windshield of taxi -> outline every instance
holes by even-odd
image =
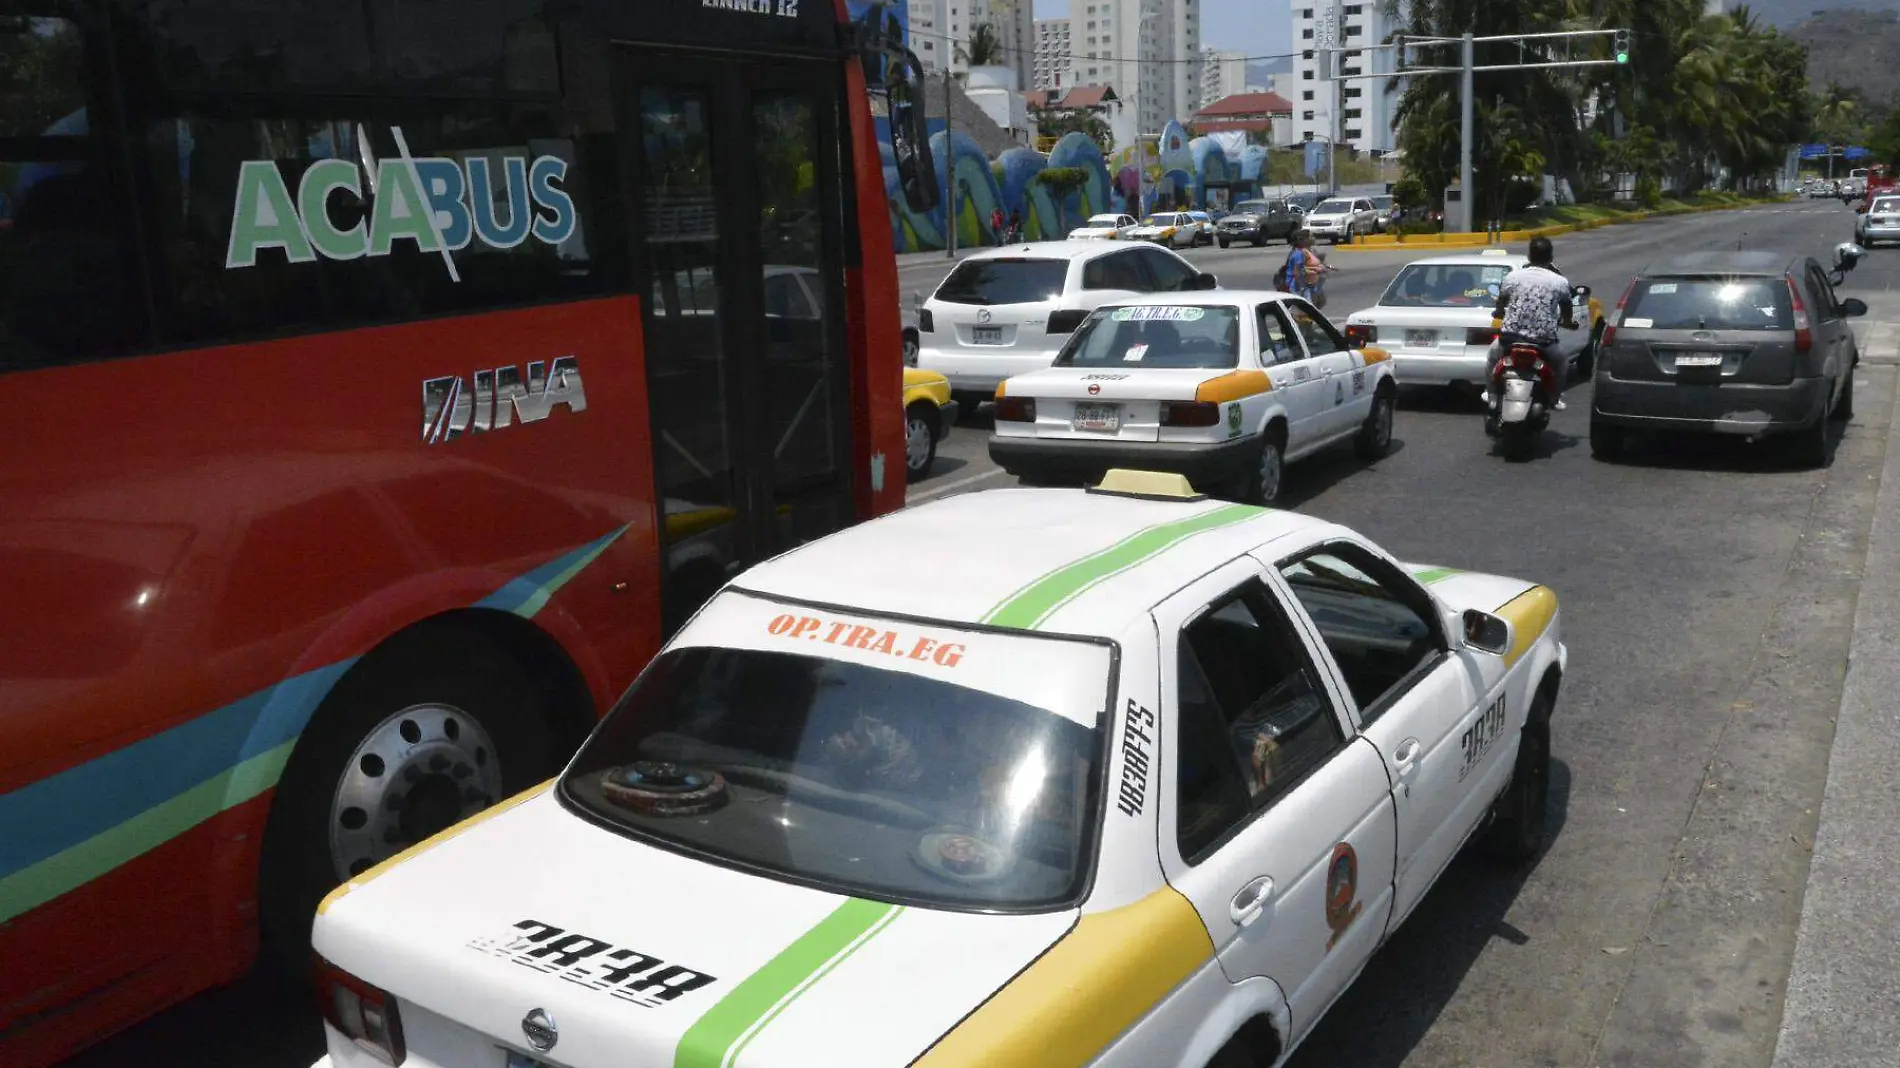
[[[1090,227],[1103,228],[1114,228],[1120,226],[1121,216],[1106,214],[1091,216],[1087,221],[1086,225]]]
[[[1056,366],[1136,368],[1233,368],[1239,364],[1239,312],[1231,306],[1168,305],[1105,308],[1094,312],[1070,340],[1056,359]]]
[[[1871,209],[1871,213],[1900,213],[1900,197],[1880,197],[1875,200]]]
[[[1494,308],[1501,283],[1512,272],[1511,264],[1416,264],[1405,267],[1398,273],[1378,303],[1388,307]]]
[[[648,669],[587,742],[562,780],[563,796],[586,815],[623,832],[722,862],[847,894],[949,907],[1028,910],[1060,907],[1076,900],[1087,881],[1101,790],[1103,719],[1114,671],[1107,644],[991,633],[779,604],[738,591],[717,597]]]

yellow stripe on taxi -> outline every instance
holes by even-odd
[[[1083,916],[1073,929],[925,1053],[912,1068],[995,1068],[1000,1065],[1035,1065],[1041,1068],[1084,1066],[1212,957],[1215,949],[1193,905],[1170,887],[1118,909]]]
[[[1209,403],[1220,403],[1237,400],[1271,391],[1271,382],[1266,372],[1258,370],[1238,370],[1202,382],[1196,389],[1195,401]]]
[[[1495,614],[1512,624],[1513,644],[1504,656],[1507,666],[1514,666],[1548,628],[1557,611],[1558,603],[1555,593],[1547,587],[1539,585],[1527,590],[1498,609]]]

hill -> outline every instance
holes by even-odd
[[[1745,4],[1757,19],[1781,29],[1788,29],[1821,15],[1856,11],[1877,12],[1900,12],[1900,0],[1751,0]],[[1742,5],[1735,0],[1727,0],[1724,6],[1731,10]]]
[[[1832,82],[1861,91],[1869,102],[1887,102],[1900,88],[1900,66],[1892,61],[1900,51],[1900,0],[1896,0],[1893,10],[1870,12],[1847,10],[1828,11],[1794,25],[1788,33],[1809,48],[1809,85],[1818,92]]]

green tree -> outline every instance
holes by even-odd
[[[1003,50],[999,39],[993,26],[987,22],[979,22],[974,25],[969,41],[956,44],[957,57],[969,66],[987,66],[1001,63]]]
[[[1036,107],[1029,109],[1039,137],[1059,138],[1071,132],[1082,132],[1094,141],[1104,154],[1112,152],[1114,137],[1108,124],[1100,115],[1085,109],[1070,109]]]

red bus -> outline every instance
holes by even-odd
[[[736,568],[903,504],[900,330],[886,186],[871,101],[888,110],[907,199],[922,211],[934,200],[914,61],[876,20],[853,24],[838,0],[0,0],[0,380],[18,401],[0,442],[0,1064],[40,1066],[251,966],[260,945],[304,962],[314,903],[341,879],[552,773],[682,619]]]

